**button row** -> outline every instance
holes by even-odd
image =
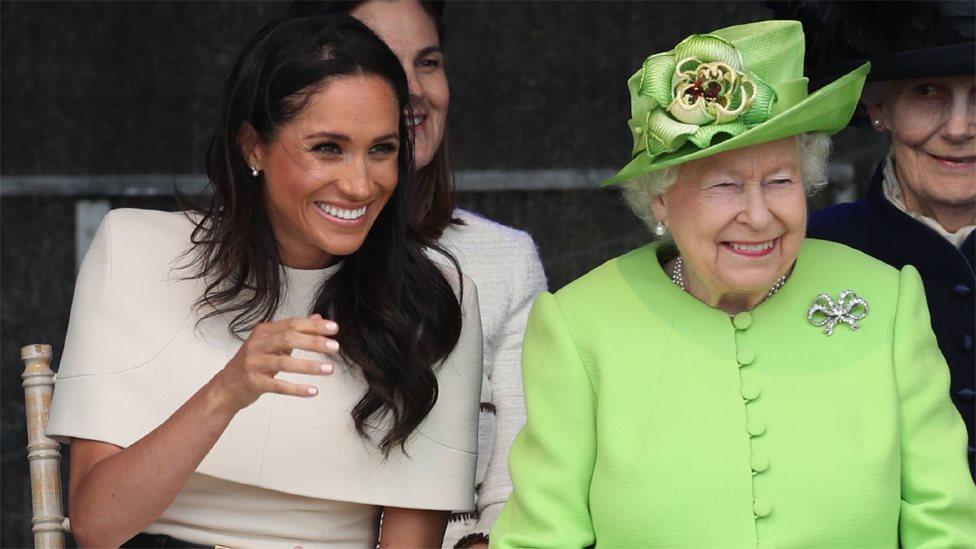
[[[750,466],[754,474],[761,473],[767,470],[769,466],[769,458],[763,453],[754,453],[750,460]],[[758,399],[762,390],[756,385],[751,383],[743,382],[740,389],[741,396],[747,403]],[[753,504],[753,511],[756,518],[764,518],[772,512],[772,504],[768,499],[756,498]],[[748,420],[746,424],[746,430],[750,437],[760,437],[766,432],[766,424],[761,420],[753,418]],[[755,350],[748,348],[739,348],[736,353],[736,360],[740,367],[748,366],[754,362],[756,358]],[[752,315],[748,312],[741,312],[732,317],[733,326],[740,331],[746,331],[752,324]],[[775,544],[770,540],[758,540],[757,549],[775,549]]]

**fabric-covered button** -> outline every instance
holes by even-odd
[[[733,324],[737,329],[741,330],[745,330],[749,328],[752,322],[752,315],[748,312],[740,312],[733,317]]]
[[[741,388],[741,396],[746,400],[750,401],[754,400],[759,397],[761,391],[758,386],[748,383],[744,383]]]
[[[756,354],[752,349],[748,348],[739,349],[736,353],[736,359],[738,363],[742,366],[749,365],[755,360]]]
[[[971,287],[965,284],[957,284],[952,290],[953,295],[960,300],[964,300],[971,296],[973,291]]]
[[[769,461],[765,454],[757,453],[750,460],[751,469],[755,472],[759,473],[763,472],[767,470],[769,466]]]
[[[772,506],[768,499],[758,498],[754,502],[753,509],[756,516],[760,518],[768,516],[770,514]]]
[[[960,349],[966,352],[972,352],[974,348],[974,341],[973,336],[969,334],[964,334],[960,340],[959,345]]]
[[[757,544],[757,549],[775,549],[775,543],[770,540],[760,540]]]
[[[976,399],[976,392],[971,388],[966,388],[958,391],[959,400],[965,403],[973,403]]]
[[[756,419],[751,419],[747,421],[746,430],[751,436],[756,437],[761,435],[765,432],[766,428],[765,424],[763,421]]]

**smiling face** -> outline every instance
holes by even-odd
[[[244,146],[249,164],[263,172],[265,203],[282,262],[286,266],[304,269],[322,268],[335,263],[339,257],[351,254],[361,246],[373,224],[395,189],[398,181],[399,106],[391,86],[382,78],[371,75],[354,75],[329,80],[312,93],[304,110],[291,121],[279,128],[271,142],[259,142],[250,147]]]
[[[891,134],[896,173],[909,209],[937,219],[945,225],[944,219],[952,216],[941,210],[961,210],[971,224],[975,215],[973,210],[976,199],[976,84],[976,79],[971,75],[895,82],[890,84],[887,95],[880,103],[868,106],[872,119],[880,121]]]
[[[697,298],[713,307],[740,310],[751,308],[764,298],[777,279],[788,272],[796,258],[805,234],[806,196],[801,176],[797,142],[793,137],[717,154],[685,163],[680,167],[676,182],[651,203],[657,220],[668,226],[684,263],[686,288]]]
[[[407,119],[414,138],[414,168],[419,169],[429,165],[443,138],[449,102],[449,90],[440,43],[434,21],[417,0],[372,0],[357,6],[350,14],[363,22],[383,40],[397,56],[407,76],[411,101],[411,117]]]

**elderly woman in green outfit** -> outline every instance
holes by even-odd
[[[802,72],[803,34],[798,22],[771,21],[727,28],[686,39],[669,52],[651,56],[629,82],[633,109],[634,160],[609,182],[623,182],[626,200],[653,229],[671,236],[612,260],[554,294],[543,294],[535,303],[525,335],[523,361],[528,419],[509,455],[515,490],[491,533],[492,547],[916,547],[970,547],[976,544],[976,490],[966,470],[965,429],[947,396],[948,372],[929,325],[922,284],[915,268],[895,269],[847,247],[805,238],[806,193],[823,184],[829,137],[847,125],[869,67],[864,65],[808,97]]]

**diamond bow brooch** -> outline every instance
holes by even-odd
[[[839,323],[848,324],[853,332],[859,328],[857,322],[865,318],[868,313],[868,303],[851,290],[845,290],[840,293],[836,302],[827,294],[819,294],[814,300],[808,311],[808,319],[815,327],[825,326],[824,333],[828,336],[832,335],[834,327]]]

